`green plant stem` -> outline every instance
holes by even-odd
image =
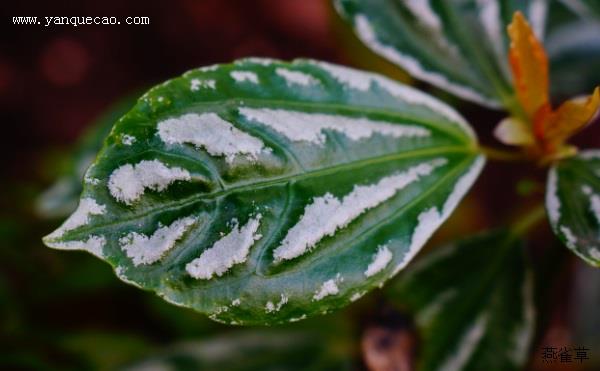
[[[539,204],[529,212],[521,218],[521,220],[514,224],[511,229],[513,236],[517,237],[521,236],[529,231],[533,227],[546,218],[546,210],[543,204]]]
[[[489,147],[484,146],[480,146],[481,152],[488,158],[492,160],[506,162],[513,162],[524,161],[528,158],[521,152],[513,151],[507,151]]]

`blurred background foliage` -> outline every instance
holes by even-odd
[[[84,170],[114,121],[142,89],[192,68],[249,56],[262,56],[288,59],[307,56],[381,72],[439,96],[457,107],[472,122],[483,142],[492,142],[491,131],[504,114],[465,103],[411,79],[401,71],[367,50],[335,15],[327,0],[185,0],[169,2],[116,1],[51,3],[42,1],[4,5],[5,17],[65,15],[148,16],[152,20],[149,26],[12,26],[0,35],[0,111],[3,128],[1,148],[3,160],[0,206],[0,370],[225,369],[385,369],[391,359],[409,368],[419,345],[411,320],[377,290],[341,312],[274,328],[242,328],[220,325],[187,309],[178,308],[118,280],[108,265],[86,253],[54,251],[44,247],[39,238],[54,229],[75,204]],[[528,245],[536,270],[539,323],[530,369],[561,369],[541,362],[541,347],[549,344],[586,346],[592,350],[592,361],[568,369],[595,369],[600,359],[600,275],[554,245],[548,227],[542,225]],[[543,197],[543,172],[513,165],[491,164],[467,199],[427,247],[431,249],[444,241],[505,223]],[[550,15],[547,48],[553,59],[554,98],[558,100],[586,91],[600,80],[600,42],[597,17],[579,17],[571,8],[558,4]],[[597,125],[576,140],[583,146],[600,146],[600,131]],[[43,193],[54,184],[53,194]]]

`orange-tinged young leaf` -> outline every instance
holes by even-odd
[[[518,100],[525,113],[526,117],[521,119],[514,117],[503,121],[496,129],[495,134],[497,138],[505,144],[526,146],[547,159],[557,158],[575,153],[574,148],[566,146],[564,142],[592,120],[600,105],[600,88],[596,88],[592,95],[586,98],[569,100],[560,106],[557,110],[553,110],[549,98],[549,91],[548,60],[543,46],[538,40],[521,12],[515,12],[512,21],[508,27],[508,33],[511,41],[509,53],[509,60],[513,75],[513,82]],[[525,127],[525,122],[530,125]]]
[[[549,104],[548,60],[543,46],[538,40],[521,12],[515,12],[512,22],[508,25],[508,32],[511,42],[509,53],[509,59],[512,71],[514,83],[518,99],[528,116],[532,121],[538,110],[549,108]]]
[[[564,103],[545,120],[543,131],[543,140],[548,150],[554,150],[568,138],[587,125],[593,118],[600,106],[600,87],[597,87],[589,97],[572,99]]]
[[[533,132],[536,138],[539,142],[543,142],[545,137],[545,132],[548,122],[550,118],[554,113],[554,112],[550,104],[543,106],[539,109],[531,120],[533,127]]]

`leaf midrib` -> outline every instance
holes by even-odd
[[[444,153],[453,153],[478,154],[473,149],[460,146],[447,146],[445,147],[436,147],[408,152],[384,155],[348,163],[341,164],[321,169],[274,178],[266,180],[218,190],[214,192],[195,194],[186,198],[166,204],[162,204],[160,208],[152,209],[140,214],[136,214],[132,217],[122,218],[115,222],[107,223],[98,223],[86,228],[85,226],[72,233],[72,236],[77,236],[81,234],[88,235],[90,231],[97,229],[109,227],[124,224],[130,221],[140,219],[159,211],[165,211],[182,207],[203,199],[213,199],[225,195],[240,192],[251,189],[259,189],[270,186],[327,175],[339,171],[345,171],[374,164],[390,161]]]
[[[420,203],[432,193],[439,190],[442,184],[446,183],[450,180],[456,178],[458,173],[464,172],[468,167],[464,165],[474,160],[470,158],[462,160],[451,172],[443,175],[440,181],[423,193],[404,205],[398,210],[391,214],[388,219],[394,219],[400,214]],[[213,282],[208,286],[194,288],[195,291],[204,293],[208,291],[231,285],[232,282],[236,283],[247,280],[251,277],[256,277],[259,279],[270,279],[281,274],[283,272],[277,272],[271,275],[265,274],[259,269],[263,256],[270,250],[263,248],[255,268],[236,275],[236,277],[226,282],[221,281]],[[312,264],[315,260],[326,259],[332,257],[327,254],[311,254],[311,256],[298,264],[286,267],[284,274],[293,274],[300,271],[304,271],[306,266]],[[365,230],[358,239],[361,240],[367,239],[370,232],[376,229],[376,226],[372,226]],[[172,289],[165,280],[161,280],[161,286],[154,289],[157,293],[166,288]],[[271,239],[263,245],[266,247],[272,245],[272,240]],[[380,220],[376,225],[386,222],[386,220]],[[450,196],[447,196],[444,202],[445,203]]]
[[[400,214],[409,210],[420,203],[434,192],[439,191],[442,186],[451,180],[457,178],[457,174],[463,172],[469,167],[464,165],[474,161],[471,157],[460,162],[460,165],[456,165],[454,169],[441,177],[435,185],[429,188],[424,192],[402,206],[397,210],[389,215],[388,218],[380,220],[363,231],[360,236],[356,236],[356,241],[363,241],[369,238],[369,234],[376,229],[382,224],[398,217]],[[258,259],[258,263],[254,269],[237,275],[233,282],[238,282],[252,276],[256,276],[262,278],[271,278],[281,274],[281,272],[277,272],[273,274],[266,274],[259,268],[263,257],[269,250],[264,248]],[[316,260],[327,259],[331,257],[328,253],[324,254],[312,254],[304,258],[304,260],[291,266],[287,266],[284,273],[287,274],[303,271],[307,265],[311,265]],[[211,289],[225,285],[229,285],[231,281],[227,282],[223,282],[211,283]],[[264,247],[272,246],[272,239],[264,243]],[[196,288],[196,290],[205,291],[204,288]],[[444,198],[444,203],[450,196]],[[279,230],[278,226],[273,230]]]
[[[371,238],[370,233],[377,230],[382,224],[396,218],[401,214],[412,208],[431,196],[431,194],[444,188],[443,185],[457,178],[457,174],[466,172],[464,170],[469,168],[466,164],[473,162],[473,158],[466,158],[458,164],[450,171],[438,179],[434,185],[418,195],[394,212],[389,215],[385,220],[381,220],[373,224],[361,232],[361,235],[356,237],[356,241],[363,241]],[[306,259],[309,263],[302,262],[297,269],[301,269],[303,264],[309,264],[314,260],[321,259],[328,256],[317,256],[313,253],[312,260]],[[442,204],[437,207],[439,212],[442,213],[443,211],[444,204],[450,196],[449,194]],[[293,271],[290,269],[286,271]],[[457,180],[453,183],[456,184]]]

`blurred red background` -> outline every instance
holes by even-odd
[[[26,2],[3,4],[5,30],[0,37],[0,106],[4,131],[0,148],[4,159],[3,177],[29,177],[33,175],[29,169],[48,148],[71,144],[85,127],[111,103],[130,92],[148,87],[193,68],[249,56],[263,56],[290,59],[300,56],[339,61],[328,20],[330,15],[327,0],[242,0],[120,1],[100,1]],[[72,25],[44,25],[44,16],[113,16],[122,21],[126,16],[148,16],[150,25]],[[38,16],[43,25],[12,25],[12,16]]]

